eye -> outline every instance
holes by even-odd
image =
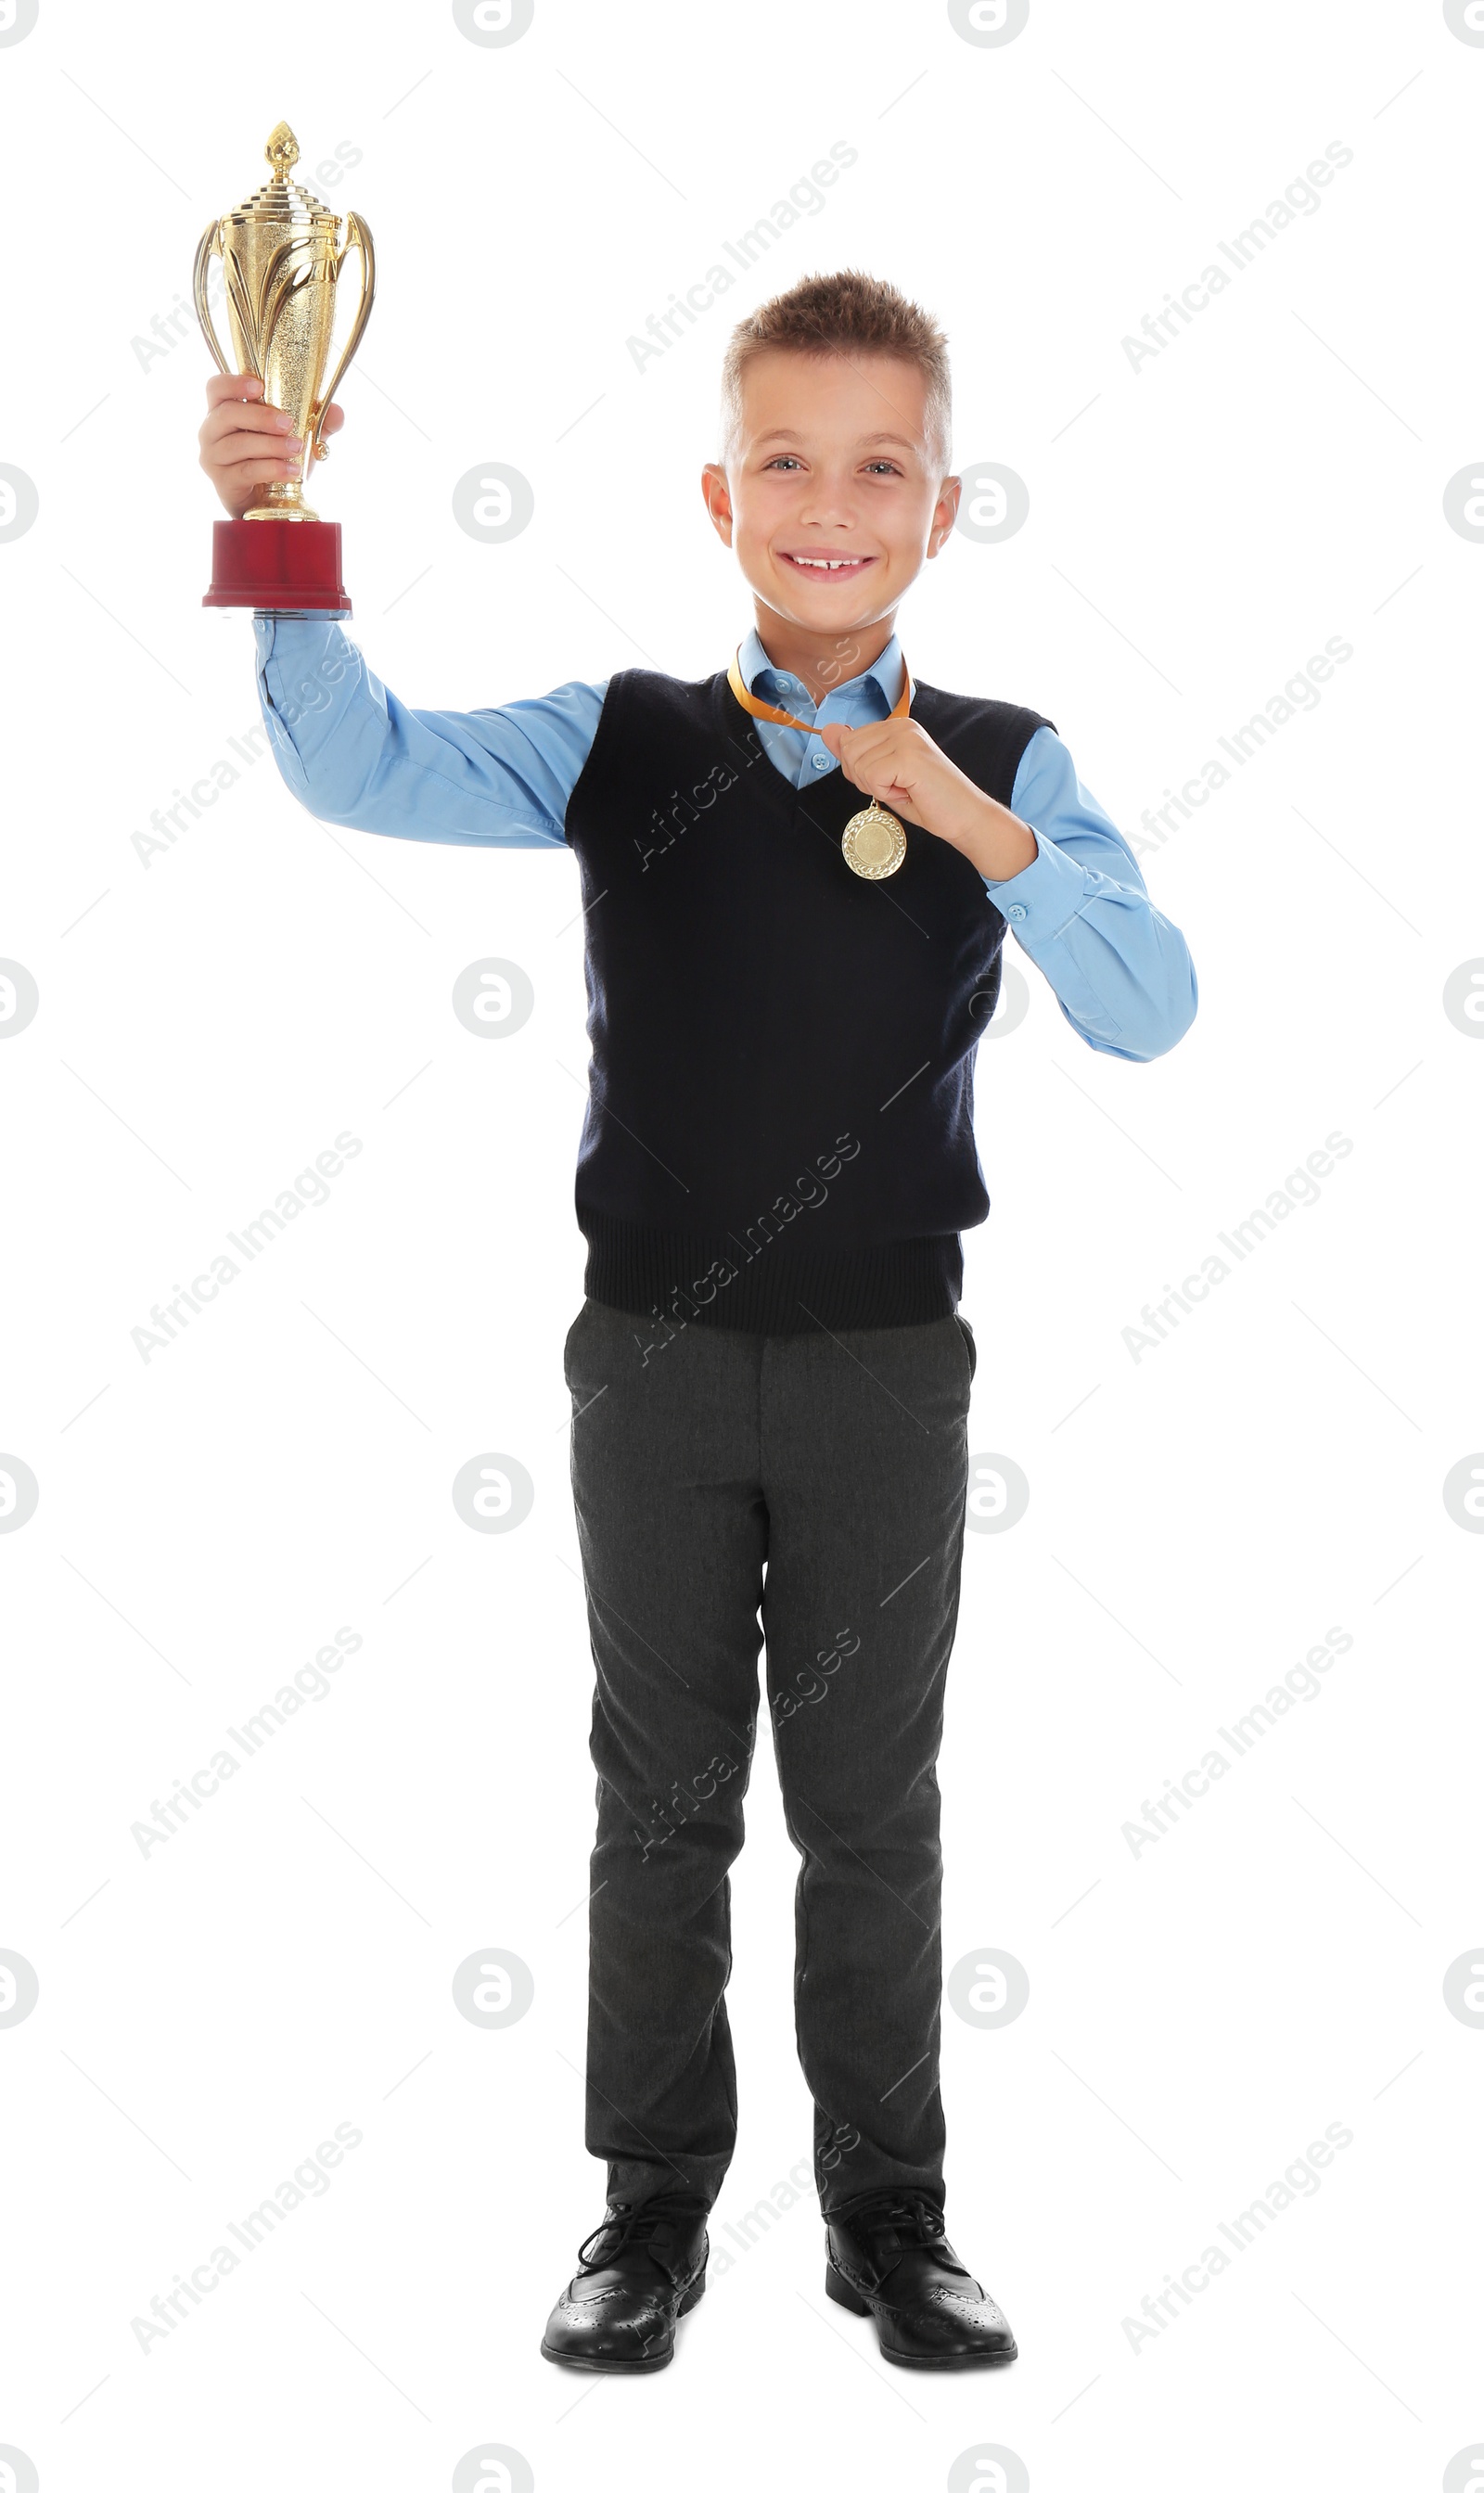
[[[765,468],[791,466],[797,466],[800,463],[796,460],[792,454],[779,454],[765,464]]]
[[[867,471],[899,475],[903,472],[896,464],[889,460],[880,460],[867,463]]]

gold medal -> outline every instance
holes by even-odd
[[[869,880],[881,880],[896,872],[905,858],[907,846],[904,830],[896,817],[873,799],[866,809],[855,815],[845,826],[841,850],[846,863],[857,876]]]
[[[899,870],[908,849],[904,829],[897,818],[872,797],[867,807],[851,818],[842,834],[841,854],[853,873],[864,880],[882,880]],[[735,653],[728,670],[729,686],[740,705],[751,716],[800,730],[806,735],[818,734],[817,729],[787,711],[762,702],[745,687],[741,674],[740,653]],[[895,718],[909,716],[914,688],[904,661],[902,692],[890,716]]]

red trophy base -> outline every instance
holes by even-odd
[[[350,616],[351,602],[343,585],[341,524],[318,521],[240,520],[213,524],[213,579],[201,604],[209,608],[247,608],[270,611],[313,611]]]

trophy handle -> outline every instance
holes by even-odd
[[[207,297],[207,274],[210,257],[222,255],[222,221],[219,217],[207,226],[200,239],[196,255],[193,279],[195,308],[202,333],[220,371],[230,377],[234,370],[223,355],[215,331]]]
[[[359,250],[361,260],[361,293],[352,326],[333,376],[314,407],[310,439],[313,457],[321,461],[330,455],[321,436],[323,419],[361,339],[373,303],[375,287],[375,251],[370,229],[354,211],[346,211],[346,237],[334,260],[337,280],[345,258],[352,248]]]

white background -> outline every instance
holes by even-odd
[[[476,46],[443,7],[137,12],[44,0],[35,30],[0,50],[8,206],[0,458],[36,483],[36,525],[1,548],[6,954],[39,982],[37,1017],[5,1046],[5,1450],[37,1476],[37,1514],[0,1545],[6,1616],[0,1942],[37,1969],[38,2006],[0,2034],[6,2153],[0,2441],[61,2487],[444,2486],[471,2449],[516,2450],[538,2485],[943,2484],[965,2450],[1012,2449],[1035,2487],[1430,2487],[1483,2436],[1478,2242],[1481,2033],[1444,2006],[1444,1970],[1484,1939],[1478,1859],[1478,1539],[1444,1511],[1443,1477],[1481,1445],[1476,1103],[1484,1052],[1442,1009],[1444,979],[1484,948],[1471,754],[1478,549],[1444,521],[1443,488],[1479,451],[1476,250],[1483,56],[1431,5],[1044,6],[1006,46],[971,45],[939,8],[559,5],[509,46]],[[764,1734],[734,1896],[742,2142],[715,2221],[712,2287],[658,2380],[588,2383],[538,2358],[541,2324],[603,2199],[582,2141],[591,1669],[569,1498],[561,1350],[584,1268],[570,1199],[587,1056],[576,871],[564,854],[473,855],[320,827],[262,761],[147,866],[132,839],[257,721],[250,620],[201,612],[216,502],[195,464],[208,358],[193,321],[153,358],[135,345],[188,297],[200,228],[256,185],[279,116],[300,135],[303,179],[375,230],[379,292],[316,504],[343,524],[356,641],[407,702],[474,707],[637,663],[708,674],[751,618],[698,496],[728,319],[808,270],[863,265],[928,302],[953,339],[958,466],[997,460],[1027,481],[1030,520],[1004,545],[954,536],[902,616],[916,675],[1040,707],[1127,834],[1334,635],[1353,657],[1143,870],[1196,960],[1200,1013],[1171,1056],[1135,1066],[1084,1046],[1023,954],[1029,1013],[980,1052],[979,1142],[994,1210],[966,1243],[976,1449],[1013,1457],[1032,1485],[1023,1522],[968,1539],[944,1761],[947,1964],[994,1946],[1028,1969],[1029,2007],[998,2031],[944,2014],[950,2235],[1016,2328],[1019,2363],[979,2379],[887,2370],[865,2326],[825,2302],[817,2208],[728,2235],[810,2148],[791,2026],[793,1875]],[[346,1624],[365,1639],[332,1686],[146,1861],[129,1830]],[[364,1146],[330,1189],[167,1349],[142,1362],[130,1332],[346,1129]],[[146,2354],[130,2327],[343,2121],[363,2133],[331,2183]],[[737,288],[641,374],[624,345],[840,139],[859,160]],[[1121,1829],[1335,1625],[1353,1646],[1233,1772],[1136,1859]],[[1122,1333],[1336,1130],[1350,1155],[1160,1348],[1134,1360]],[[1136,373],[1120,345],[1335,140],[1354,159],[1243,276]],[[1123,2326],[1334,2122],[1352,2143],[1227,2270],[1136,2351]],[[453,1018],[453,979],[484,954],[522,964],[537,998],[524,1031],[490,1045]],[[530,1470],[535,1508],[508,1536],[469,1531],[449,1498],[458,1466],[499,1449]],[[452,486],[488,460],[530,479],[535,518],[503,547],[460,532]],[[454,1967],[495,1946],[530,1967],[530,2012],[488,2032],[455,2011]],[[315,171],[343,141],[361,159],[333,190]]]

